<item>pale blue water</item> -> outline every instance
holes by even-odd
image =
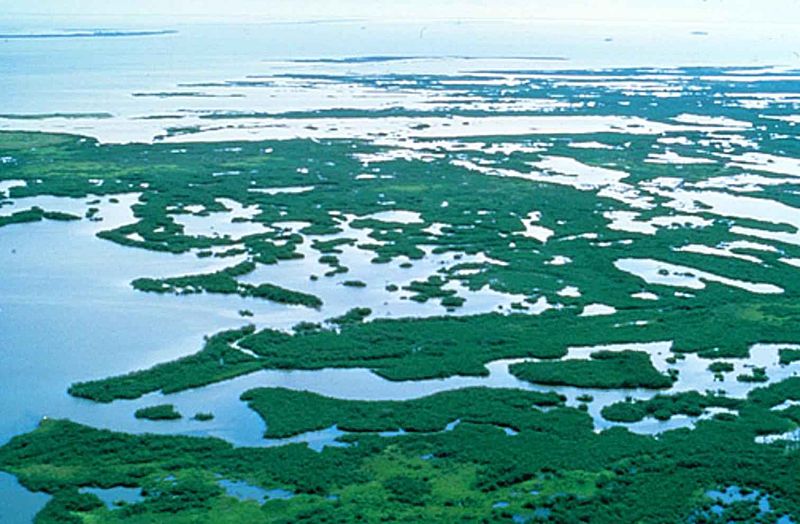
[[[522,24],[492,22],[378,23],[347,22],[308,24],[198,25],[173,24],[156,29],[175,29],[179,33],[146,37],[0,40],[0,91],[4,113],[29,113],[105,111],[113,113],[171,106],[170,102],[131,98],[131,92],[171,90],[179,83],[227,80],[271,71],[270,59],[388,55],[393,56],[564,57],[566,62],[538,62],[536,67],[565,68],[644,66],[657,67],[700,65],[790,65],[799,63],[793,52],[800,48],[800,37],[791,26],[717,26],[711,21],[706,24],[667,24],[656,27],[630,23],[613,24],[548,22]],[[0,22],[0,33],[42,31],[44,22],[29,21],[23,24]],[[78,20],[72,20],[72,27],[90,29]],[[192,101],[217,106],[219,100]],[[704,29],[708,35],[693,34]]]
[[[243,481],[233,481],[224,479],[219,481],[219,485],[226,491],[228,495],[238,498],[240,500],[251,500],[261,502],[272,499],[287,499],[294,496],[293,492],[283,489],[277,488],[268,490],[247,483]]]
[[[36,513],[41,510],[50,498],[49,495],[42,493],[31,493],[19,484],[16,478],[8,473],[0,472],[0,522],[7,524],[22,524],[31,522]]]

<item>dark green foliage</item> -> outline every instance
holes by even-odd
[[[19,224],[31,222],[37,222],[46,219],[60,221],[67,221],[80,220],[81,217],[66,213],[51,211],[46,211],[38,207],[32,207],[31,209],[15,212],[7,216],[0,216],[0,227],[12,224]]]
[[[383,484],[386,489],[390,494],[390,500],[406,504],[421,506],[425,504],[426,499],[431,492],[431,488],[428,483],[420,479],[402,476],[396,476],[385,480]]]
[[[553,385],[564,385],[597,388],[669,388],[672,384],[672,380],[655,369],[646,353],[628,350],[619,352],[609,351],[599,351],[591,354],[591,360],[566,360],[555,362],[523,362],[510,366],[510,372],[519,378],[530,382]]]
[[[58,221],[73,221],[80,220],[80,217],[72,214],[68,213],[53,211],[45,211],[41,214],[43,218],[46,219]]]
[[[658,395],[650,399],[620,402],[604,407],[601,412],[603,417],[611,421],[631,423],[640,421],[647,417],[653,417],[659,420],[667,420],[674,415],[681,414],[696,417],[702,415],[705,409],[709,407],[718,407],[730,409],[735,409],[740,405],[741,401],[722,396],[703,394],[692,391],[673,395]]]
[[[768,386],[755,389],[747,396],[754,402],[769,408],[776,406],[788,400],[796,401],[800,401],[800,377],[792,377],[782,381]]]
[[[735,369],[733,363],[717,361],[710,364],[709,363],[708,370],[716,374],[731,372]]]
[[[79,493],[75,488],[68,488],[56,492],[54,496],[37,515],[35,521],[36,524],[56,524],[60,523],[69,524],[81,524],[83,521],[78,514],[87,512],[104,507],[103,502],[96,495]]]
[[[137,290],[149,292],[183,294],[202,293],[237,294],[244,297],[252,297],[264,299],[283,304],[302,305],[316,308],[321,307],[322,302],[318,297],[305,293],[286,289],[276,285],[267,283],[256,285],[237,282],[236,277],[248,274],[257,267],[253,262],[243,262],[237,265],[209,274],[175,277],[163,279],[140,278],[133,281],[132,286]]]
[[[800,350],[794,349],[779,349],[779,360],[780,364],[787,365],[793,362],[800,360]]]
[[[454,296],[450,295],[452,296],[443,297],[441,301],[441,305],[449,309],[459,307],[463,305],[465,301],[465,299],[461,297]]]
[[[339,457],[322,456],[302,445],[260,449],[236,448],[219,439],[148,435],[131,435],[90,428],[68,421],[51,419],[42,422],[36,432],[14,439],[0,450],[0,461],[4,468],[24,468],[26,463],[70,467],[61,476],[56,469],[45,467],[38,472],[32,470],[20,475],[22,483],[30,489],[54,493],[72,486],[141,486],[146,488],[149,496],[158,494],[175,483],[169,492],[199,484],[213,484],[212,493],[220,493],[216,480],[209,472],[213,471],[238,478],[242,476],[258,479],[267,486],[294,485],[299,492],[324,492],[325,486],[338,485],[345,479],[359,479],[359,474],[341,467],[342,461],[358,460],[358,454],[345,449]],[[171,483],[161,480],[170,474],[175,475],[177,482]],[[305,470],[312,460],[315,465],[314,471]],[[199,472],[206,477],[198,477],[194,472]]]
[[[256,286],[244,286],[245,291],[244,296],[252,296],[256,298],[260,298],[283,304],[300,305],[308,307],[318,308],[322,306],[322,301],[316,296],[296,291],[290,290],[271,284],[261,284]]]
[[[229,344],[254,331],[251,325],[250,327],[220,333],[209,338],[202,352],[169,363],[161,364],[147,370],[137,371],[111,379],[73,384],[68,390],[71,395],[101,402],[108,402],[123,398],[132,399],[154,391],[173,392],[203,385],[250,372],[261,367],[256,359],[231,347]],[[189,368],[192,373],[186,373]]]
[[[338,265],[339,261],[338,257],[331,255],[324,255],[319,258],[319,262],[323,264],[334,266]]]
[[[135,417],[140,419],[157,420],[174,420],[182,418],[181,414],[175,409],[174,405],[170,404],[162,404],[138,409],[135,413]]]
[[[246,521],[285,522],[323,522],[332,517],[347,522],[357,518],[371,522],[396,519],[425,522],[475,521],[486,517],[496,501],[509,501],[509,514],[523,514],[535,507],[546,507],[557,522],[642,523],[681,522],[707,505],[701,494],[719,486],[745,486],[768,494],[776,515],[795,514],[800,504],[800,490],[794,480],[800,472],[796,451],[782,444],[766,445],[753,442],[756,435],[792,428],[792,423],[751,401],[736,414],[698,423],[697,428],[666,432],[656,439],[617,428],[596,434],[588,415],[561,406],[544,413],[532,406],[527,391],[499,390],[493,400],[488,390],[467,389],[399,403],[341,401],[288,390],[263,389],[248,393],[268,411],[267,420],[314,421],[314,413],[304,415],[303,410],[334,410],[337,416],[385,427],[392,416],[415,419],[421,405],[433,403],[418,419],[441,417],[442,409],[462,422],[450,431],[412,432],[392,438],[360,433],[347,440],[354,445],[315,452],[302,445],[262,448],[235,448],[219,440],[178,436],[128,435],[93,429],[66,421],[48,420],[32,433],[17,437],[0,449],[0,466],[14,473],[28,489],[45,490],[56,495],[42,514],[68,523],[73,516],[110,517],[93,496],[73,500],[80,486],[142,486],[145,501],[119,509],[114,518],[124,521],[174,521],[221,520],[223,514],[239,514]],[[245,510],[254,503],[237,502],[224,494],[217,484],[219,478],[244,479],[258,486],[291,488],[298,495],[288,500],[267,502],[259,518]],[[492,424],[516,419],[520,433],[510,437]],[[790,381],[766,388],[772,397],[781,397],[794,387]],[[279,396],[296,399],[289,404],[277,402]],[[308,426],[303,422],[294,426],[293,432]]]
[[[752,374],[749,375],[745,374],[741,374],[736,377],[739,382],[767,382],[768,378],[765,368],[754,367],[752,370]]]
[[[323,328],[321,324],[307,321],[303,321],[293,326],[293,330],[295,334],[306,334],[315,332],[319,331]]]
[[[538,322],[526,316],[483,315],[472,317],[445,317],[407,320],[376,319],[367,323],[344,323],[338,332],[324,330],[297,337],[276,339],[268,330],[243,339],[239,344],[263,357],[265,367],[318,369],[325,367],[368,367],[384,377],[397,380],[415,378],[440,377],[454,374],[485,375],[487,371],[483,364],[488,361],[516,356],[531,356],[543,358],[554,358],[564,354],[565,348],[555,340],[549,344],[543,339],[536,339]]]
[[[442,288],[448,281],[438,276],[431,276],[425,281],[415,281],[403,288],[414,293],[409,299],[423,303],[430,299],[441,299],[442,305],[449,308],[458,307],[464,304],[464,299],[456,296],[456,291]]]
[[[320,369],[326,367],[366,367],[389,379],[400,380],[444,377],[454,375],[486,375],[485,362],[506,358],[557,358],[565,355],[567,347],[612,343],[655,341],[686,333],[687,329],[677,330],[681,323],[699,321],[706,316],[706,311],[664,313],[660,322],[644,329],[621,321],[622,312],[616,314],[611,327],[607,317],[576,317],[568,313],[550,312],[538,316],[485,314],[466,317],[436,317],[420,319],[376,319],[372,322],[344,324],[339,331],[317,330],[294,337],[265,330],[245,337],[237,344],[260,355],[256,359],[224,344],[215,344],[213,353],[205,350],[195,355],[122,377],[113,377],[84,384],[69,391],[84,391],[91,385],[93,398],[102,397],[111,400],[106,394],[96,395],[97,391],[112,390],[121,398],[135,398],[144,393],[166,387],[172,391],[218,381],[261,368],[297,369]],[[557,376],[564,381],[575,382],[560,375],[570,375],[561,364],[586,370],[606,368],[616,369],[616,373],[606,378],[599,376],[589,383],[649,384],[643,387],[669,387],[671,379],[656,372],[645,355],[623,356],[616,361],[612,361],[554,362],[550,380]],[[750,336],[777,336],[754,328]],[[523,369],[534,363],[527,363],[514,369]],[[632,375],[626,379],[624,375],[630,367]],[[137,385],[138,380],[146,382],[147,386]],[[569,320],[569,329],[563,328]]]
[[[329,320],[329,323],[341,325],[363,322],[368,316],[372,314],[372,310],[369,308],[360,307],[362,308],[353,308],[343,315]],[[296,333],[297,329],[295,329]]]
[[[546,427],[553,417],[535,409],[535,406],[557,406],[564,400],[554,393],[522,392],[505,389],[472,388],[440,393],[419,399],[401,402],[395,401],[347,401],[330,398],[307,392],[275,388],[262,388],[245,392],[241,398],[265,419],[267,426],[266,437],[286,437],[309,431],[323,429],[335,425],[345,431],[373,432],[402,430],[420,432],[432,432],[444,430],[447,424],[457,419],[463,422],[482,423],[511,427],[518,430],[522,427]]]
[[[312,247],[321,253],[328,254],[341,254],[342,250],[338,247],[346,245],[354,245],[356,240],[343,238],[339,238],[325,241],[316,239],[312,242]],[[327,264],[331,262],[338,262],[337,257],[320,257],[320,262]]]

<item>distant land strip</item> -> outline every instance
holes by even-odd
[[[171,34],[176,34],[177,30],[153,30],[131,31],[113,31],[98,30],[94,31],[67,32],[59,33],[0,33],[0,39],[31,39],[54,38],[81,38],[104,37],[121,37],[144,36],[151,36]]]

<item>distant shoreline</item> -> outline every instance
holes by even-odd
[[[155,36],[171,34],[175,34],[179,31],[173,30],[153,30],[131,31],[105,31],[100,30],[96,31],[67,32],[63,33],[20,33],[0,34],[0,39],[40,39],[63,38],[92,38],[115,37]]]

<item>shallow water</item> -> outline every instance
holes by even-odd
[[[226,491],[228,495],[238,498],[240,500],[252,500],[260,503],[272,499],[287,499],[293,497],[294,493],[290,491],[282,489],[266,489],[255,486],[242,481],[234,481],[223,479],[219,481],[219,485]]]
[[[34,493],[29,491],[19,484],[16,478],[12,475],[4,472],[0,472],[0,522],[11,524],[28,524],[33,521],[34,516],[42,509],[50,498],[49,495],[39,492]]]
[[[412,89],[387,92],[359,86],[321,86],[293,79],[281,79],[264,87],[244,84],[265,75],[292,71],[329,74],[357,71],[362,74],[399,73],[457,73],[464,71],[559,69],[626,66],[669,67],[697,64],[740,65],[744,62],[768,66],[792,60],[789,50],[798,48],[798,36],[782,27],[748,24],[746,32],[736,25],[717,25],[703,37],[695,36],[696,24],[666,23],[655,28],[635,23],[549,22],[508,23],[483,21],[374,23],[338,21],[334,23],[216,24],[189,24],[173,21],[167,24],[178,33],[137,38],[19,39],[4,42],[0,64],[0,91],[6,95],[6,111],[18,114],[77,113],[111,113],[110,119],[51,119],[37,122],[1,121],[3,127],[46,127],[55,131],[81,131],[123,141],[157,135],[167,125],[196,124],[182,112],[259,110],[271,112],[348,107],[376,108],[420,104],[429,98]],[[0,20],[2,33],[52,31],[53,20],[33,17],[11,21],[6,17]],[[384,62],[290,62],[292,58],[346,57],[378,55],[412,56],[419,59]],[[618,85],[618,90],[673,93],[681,87],[650,80],[636,84],[624,78]],[[124,28],[143,23],[129,19],[101,22],[89,16],[77,16],[62,25],[106,23]],[[495,74],[485,80],[511,86],[517,79]],[[721,75],[723,79],[757,81],[757,75]],[[172,115],[177,117],[162,121],[140,119],[148,115]],[[527,81],[536,81],[536,75],[527,75]],[[190,96],[157,96],[164,93]],[[594,76],[583,82],[598,81]]]
[[[676,265],[650,259],[641,259],[626,258],[615,261],[615,266],[621,270],[636,275],[647,283],[700,290],[706,288],[706,282],[714,282],[741,289],[758,294],[778,294],[783,293],[783,289],[772,284],[748,282],[719,276],[708,272],[689,267]]]

